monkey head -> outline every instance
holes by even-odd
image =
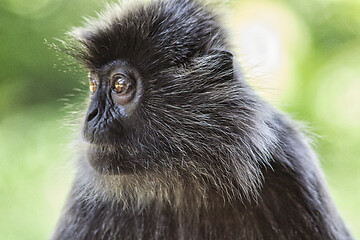
[[[266,142],[274,138],[270,133],[264,137],[268,132],[264,114],[248,87],[234,68],[233,57],[229,50],[224,31],[218,22],[216,16],[192,0],[153,1],[142,6],[124,11],[115,6],[97,20],[91,20],[85,27],[76,29],[72,32],[69,47],[72,55],[81,61],[89,71],[90,91],[90,102],[83,129],[84,138],[87,143],[87,160],[95,171],[103,175],[126,175],[148,173],[173,172],[184,178],[193,177],[223,189],[222,183],[242,188],[243,193],[255,188],[259,185],[255,177],[261,174],[257,163],[269,154],[265,146],[272,146]]]

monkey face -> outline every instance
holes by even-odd
[[[131,137],[132,131],[136,127],[138,116],[138,107],[143,91],[141,78],[138,72],[126,62],[117,60],[105,65],[89,73],[90,97],[90,102],[83,129],[84,139],[89,143],[88,152],[88,158],[91,165],[98,171],[110,173],[129,171],[135,167],[134,161],[126,161],[126,154],[121,154],[121,150]]]
[[[112,143],[117,141],[117,138],[124,134],[126,124],[131,116],[136,110],[142,91],[141,79],[138,73],[132,68],[118,61],[105,66],[96,72],[89,73],[89,80],[91,97],[90,104],[84,126],[84,137],[88,142],[100,145]],[[114,125],[114,121],[118,123],[116,127]]]

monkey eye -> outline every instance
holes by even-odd
[[[91,94],[94,94],[96,92],[98,83],[97,82],[95,79],[90,79],[89,86]]]
[[[113,91],[118,94],[121,95],[125,95],[129,93],[133,90],[134,85],[132,81],[129,79],[121,75],[116,75],[112,78],[114,79],[113,87]]]

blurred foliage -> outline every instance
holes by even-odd
[[[72,156],[66,144],[71,138],[71,129],[63,127],[64,111],[64,101],[58,100],[71,97],[71,102],[80,103],[86,92],[86,76],[80,68],[71,61],[69,66],[67,56],[60,55],[45,42],[56,43],[56,38],[63,38],[65,32],[69,31],[71,26],[81,26],[82,16],[96,16],[95,12],[103,8],[105,2],[93,0],[38,0],[34,1],[18,0],[2,0],[0,6],[0,64],[1,68],[0,93],[0,239],[47,239],[58,217],[71,181],[71,168],[64,167]],[[285,8],[302,23],[309,36],[309,41],[294,44],[291,55],[293,79],[287,79],[291,83],[286,91],[290,93],[280,100],[278,106],[298,120],[308,123],[314,133],[320,136],[316,140],[316,149],[320,157],[331,191],[342,214],[356,236],[360,238],[360,186],[360,113],[360,69],[358,65],[360,61],[360,2],[355,0],[317,0],[309,1],[287,0],[268,1],[232,0],[230,4],[275,2]],[[83,89],[84,94],[79,94],[75,88]],[[307,50],[301,48],[305,43]]]

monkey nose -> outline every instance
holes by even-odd
[[[85,139],[86,140],[91,142],[94,141],[94,135],[99,126],[98,127],[98,123],[101,121],[102,115],[101,117],[102,113],[103,112],[98,104],[93,104],[89,109],[87,115],[85,119],[85,123],[84,125],[83,132]]]
[[[101,116],[103,112],[97,104],[95,104],[89,108],[85,121],[86,128],[89,130],[94,130],[98,124],[99,121],[101,121],[102,116]]]
[[[99,115],[99,111],[98,108],[93,109],[91,112],[90,110],[87,116],[87,122],[90,122],[94,120]]]

